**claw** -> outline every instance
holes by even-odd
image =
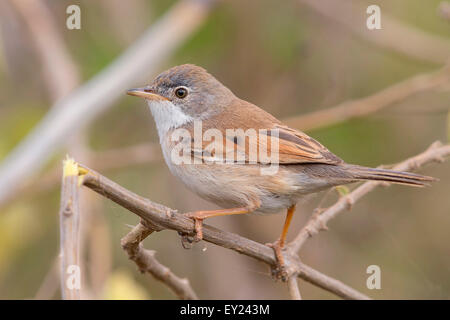
[[[192,247],[193,239],[187,234],[178,232],[181,237],[181,243],[183,248],[186,249],[191,249]]]

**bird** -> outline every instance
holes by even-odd
[[[164,159],[171,173],[178,178],[192,191],[221,208],[217,210],[202,210],[186,213],[188,217],[194,220],[195,241],[200,241],[203,237],[202,227],[204,219],[218,216],[248,214],[270,214],[286,211],[285,222],[278,240],[267,245],[273,248],[277,263],[276,269],[284,273],[284,251],[289,227],[298,201],[307,195],[354,182],[370,180],[415,186],[426,186],[436,179],[427,176],[406,172],[348,164],[317,141],[301,131],[289,127],[260,107],[239,98],[228,88],[202,67],[190,63],[173,67],[161,73],[148,86],[127,90],[128,95],[144,98],[147,102],[155,122]],[[260,151],[268,148],[276,163],[269,163]],[[216,138],[211,149],[212,140],[204,137],[207,132],[213,132]],[[267,170],[273,166],[277,170]],[[243,136],[242,132],[250,134]]]

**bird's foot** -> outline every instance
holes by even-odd
[[[181,236],[180,237],[182,246],[184,249],[191,249],[193,245],[194,241],[194,238],[190,235],[186,233],[180,232],[177,233]]]
[[[275,256],[277,261],[275,265],[271,267],[271,271],[272,277],[273,277],[278,280],[287,281],[288,275],[285,265],[283,255],[284,243],[281,243],[280,239],[279,239],[273,243],[267,243],[266,245],[274,250]]]
[[[195,235],[193,240],[194,242],[198,242],[202,240],[203,238],[203,219],[205,218],[199,218],[196,214],[196,212],[192,212],[194,213],[186,213],[185,216],[194,220],[194,227]]]

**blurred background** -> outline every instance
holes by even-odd
[[[148,108],[142,100],[127,96],[124,89],[147,83],[161,71],[178,64],[193,63],[204,67],[241,98],[253,102],[298,129],[296,116],[333,107],[344,102],[367,97],[422,74],[426,83],[416,82],[403,96],[364,116],[310,127],[307,132],[347,162],[370,166],[395,163],[422,152],[434,141],[449,142],[450,77],[448,70],[440,71],[450,55],[450,16],[447,2],[428,0],[376,1],[381,9],[381,30],[368,31],[365,24],[369,1],[355,1],[265,0],[181,1],[154,0],[38,1],[0,1],[0,164],[46,115],[76,88],[105,70],[143,34],[162,21],[176,27],[152,34],[162,43],[173,43],[164,50],[149,50],[148,70],[142,67],[134,78],[105,100],[107,106],[94,115],[72,125],[70,138],[46,153],[46,157],[0,201],[0,299],[59,299],[58,265],[59,225],[58,217],[62,158],[67,154],[138,194],[183,212],[216,208],[192,193],[172,177],[161,157],[156,130]],[[309,239],[301,254],[303,262],[375,298],[392,299],[448,299],[450,295],[450,166],[449,162],[424,167],[420,172],[441,179],[431,187],[422,189],[397,186],[377,189],[329,224],[329,230]],[[82,263],[83,297],[97,299],[175,299],[174,295],[162,284],[148,275],[140,273],[121,248],[120,240],[139,220],[135,215],[87,189],[82,195]],[[156,250],[158,259],[181,277],[188,277],[200,298],[221,299],[289,299],[285,284],[272,281],[267,266],[242,255],[202,241],[190,250],[183,249],[176,232],[164,231],[151,235],[144,243],[146,248]],[[274,241],[280,233],[285,217],[280,215],[221,217],[208,220],[210,224],[264,243]],[[325,207],[337,200],[337,194],[330,193],[309,198],[299,205],[288,237],[292,240],[320,201]],[[333,295],[300,280],[302,296],[308,299],[336,299]],[[66,7],[75,3],[81,8],[81,30],[68,30]],[[381,290],[368,290],[366,268],[374,264],[381,267]],[[201,6],[201,14],[192,15],[189,6]],[[59,130],[68,124],[58,123]],[[114,81],[110,76],[101,81]]]

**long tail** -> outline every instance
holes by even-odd
[[[409,185],[416,186],[421,186],[419,187],[430,185],[431,182],[439,180],[433,177],[425,176],[408,172],[403,172],[385,169],[371,168],[354,165],[347,165],[348,170],[347,172],[351,174],[354,179],[359,180],[374,180],[385,181],[393,183]]]

